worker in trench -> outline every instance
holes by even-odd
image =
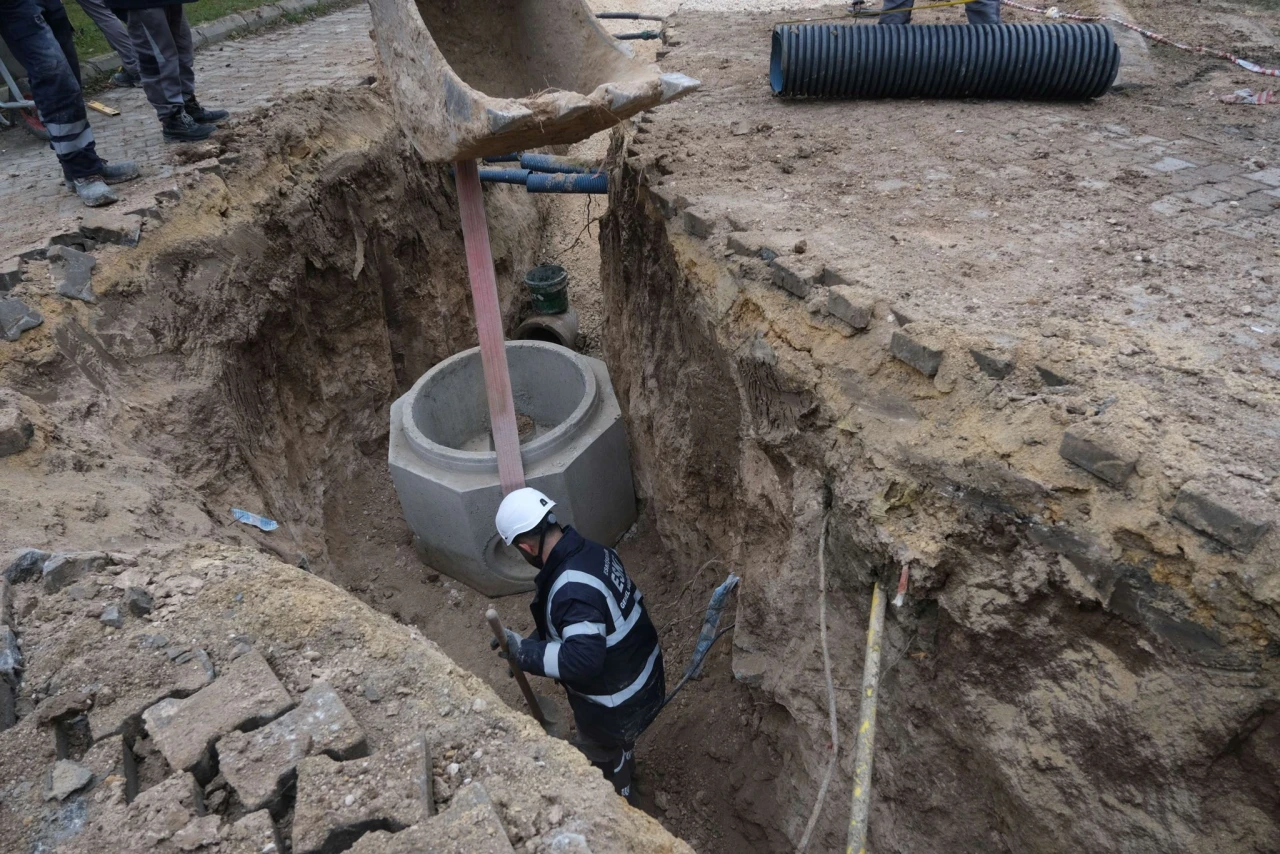
[[[1001,24],[1001,0],[971,0],[964,6],[969,24]],[[914,5],[914,0],[884,0],[883,7],[878,23],[882,25],[905,25],[911,23],[911,11]]]
[[[539,570],[531,610],[537,627],[527,639],[507,628],[506,638],[509,651],[523,671],[557,680],[566,688],[577,731],[574,743],[623,796],[634,803],[635,740],[664,703],[665,689],[663,658],[657,634],[637,588],[613,550],[586,539],[571,527],[560,525],[553,512],[554,502],[536,489],[522,488],[507,495],[496,512],[496,527],[505,544],[516,547],[527,562]],[[490,645],[498,649],[496,637]]]

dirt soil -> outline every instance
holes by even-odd
[[[784,104],[769,97],[764,76],[770,22],[815,11],[731,14],[710,0],[678,15],[662,50],[664,67],[703,79],[703,92],[576,150],[612,164],[612,198],[531,203],[519,188],[491,187],[485,199],[508,329],[520,319],[519,277],[540,260],[567,264],[589,352],[606,358],[627,417],[644,516],[618,549],[655,615],[673,678],[686,660],[707,594],[731,569],[744,577],[733,636],[640,742],[642,806],[699,852],[791,851],[805,827],[830,750],[817,626],[816,547],[824,518],[830,524],[828,613],[841,736],[840,762],[811,851],[843,847],[869,582],[912,568],[911,598],[889,617],[872,828],[875,851],[1273,851],[1280,847],[1274,780],[1280,771],[1276,533],[1241,552],[1169,516],[1181,488],[1196,478],[1252,521],[1275,518],[1276,231],[1272,108],[1226,107],[1215,96],[1262,79],[1157,47],[1144,61],[1160,85],[1127,89],[1092,104]],[[435,362],[474,344],[451,180],[410,153],[376,88],[351,94],[313,93],[242,124],[216,149],[224,174],[186,174],[181,200],[160,199],[137,250],[99,249],[95,307],[50,297],[39,262],[15,292],[43,311],[46,325],[0,347],[0,394],[35,426],[30,449],[0,460],[0,548],[109,549],[173,575],[208,571],[205,591],[171,613],[222,668],[242,617],[201,610],[248,573],[259,616],[334,610],[407,647],[421,642],[324,585],[327,580],[422,634],[517,711],[520,694],[487,647],[486,600],[418,561],[386,470],[387,407]],[[1191,7],[1136,2],[1135,17],[1264,60],[1275,55],[1275,13],[1236,3]],[[415,693],[418,684],[397,669],[346,661],[357,652],[284,619],[278,657],[267,656],[293,697],[327,670],[361,667]],[[21,783],[35,783],[58,752],[34,725],[38,706],[74,687],[54,679],[62,652],[30,662],[19,726],[0,735],[23,745]],[[857,332],[776,286],[759,245],[817,276],[815,293],[840,280],[871,308],[868,328]],[[23,590],[19,637],[41,650],[63,631],[82,649],[106,632],[63,592],[44,600]],[[559,817],[585,821],[596,852],[674,846],[648,829],[602,837],[597,814],[651,829],[591,777]],[[1120,489],[1063,460],[1058,449],[1068,427],[1095,428],[1138,460]],[[375,740],[433,722],[370,700],[358,678],[341,696]],[[518,851],[551,844],[541,827],[521,832],[502,787],[520,783],[499,767],[489,792]],[[943,354],[932,380],[888,353],[895,333]],[[975,369],[971,348],[1012,362],[1014,372],[999,382]],[[232,506],[259,512],[282,525],[269,535],[231,521]],[[529,629],[526,595],[497,603],[513,628]],[[494,749],[515,754],[532,742],[506,729]],[[490,696],[460,672],[467,696]],[[151,785],[174,778],[152,761]]]

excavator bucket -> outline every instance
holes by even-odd
[[[681,74],[663,74],[657,66],[637,60],[629,46],[615,40],[602,28],[584,0],[369,0],[376,43],[398,119],[418,153],[429,161],[443,162],[504,154],[524,149],[577,142],[640,111],[677,98],[699,86],[698,81]]]

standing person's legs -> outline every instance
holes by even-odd
[[[633,781],[636,766],[634,750],[634,743],[620,744],[585,732],[580,727],[573,744],[596,767],[601,770],[604,776],[614,787],[616,792],[634,804],[635,795]]]
[[[78,55],[74,43],[74,29],[60,0],[39,0],[39,4],[43,17],[61,48],[74,77],[78,87],[82,85]]]
[[[101,31],[111,47],[120,57],[122,66],[129,75],[135,78],[139,76],[136,56],[131,38],[125,26],[118,16],[106,7],[104,0],[77,0],[85,14],[92,19]]]
[[[103,163],[96,153],[93,133],[88,123],[80,87],[69,60],[47,22],[41,5],[34,0],[0,0],[0,35],[26,71],[40,117],[51,134],[51,144],[68,179],[86,178],[102,173]]]
[[[130,9],[128,16],[128,30],[133,43],[143,87],[148,99],[162,122],[175,116],[183,111],[183,97],[179,56],[169,23],[169,7],[162,6],[142,9]]]
[[[1001,24],[1001,0],[976,0],[965,6],[969,24]]]
[[[882,25],[906,25],[911,23],[911,10],[914,4],[914,0],[884,0],[882,10],[891,14],[881,14],[878,23]],[[904,11],[892,11],[894,10],[906,10]]]
[[[165,7],[177,56],[179,73],[179,87],[185,100],[195,97],[194,50],[194,43],[183,3]]]

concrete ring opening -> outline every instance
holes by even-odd
[[[443,466],[457,470],[497,470],[497,454],[492,450],[491,429],[480,352],[475,348],[446,359],[422,377],[410,393],[412,403],[404,413],[403,431],[419,454]],[[521,438],[522,456],[527,463],[542,459],[565,445],[589,418],[597,402],[597,384],[593,372],[568,349],[542,341],[515,341],[507,343],[508,363]]]
[[[429,565],[489,595],[499,596],[531,589],[536,571],[496,536],[492,520],[502,497],[497,471],[497,455],[493,450],[482,360],[478,348],[449,357],[432,368],[392,407],[389,463],[405,517],[419,540],[419,555]],[[505,343],[527,484],[544,492],[557,503],[556,516],[599,542],[612,543],[633,524],[636,513],[630,458],[621,412],[603,363],[548,342],[528,340]]]

